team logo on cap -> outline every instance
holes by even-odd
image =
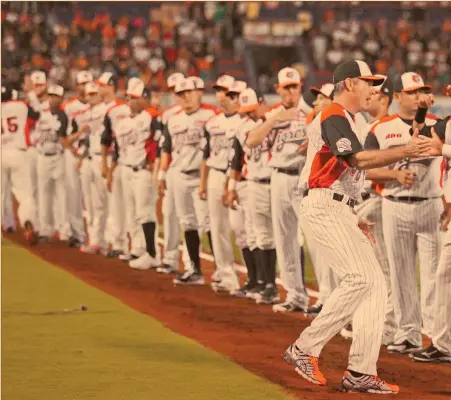
[[[421,81],[421,77],[417,74],[413,74],[412,76],[412,80],[416,83],[419,83]]]
[[[242,102],[245,103],[249,102],[248,101],[248,96],[243,96],[242,98]]]
[[[288,78],[293,78],[293,72],[291,71],[287,71],[286,76]]]

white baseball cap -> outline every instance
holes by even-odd
[[[53,84],[49,86],[47,91],[48,95],[54,95],[58,96],[63,97],[64,93],[64,88],[61,86],[59,85]]]
[[[178,82],[185,79],[184,75],[181,73],[172,73],[167,79],[167,86],[171,89],[175,88],[175,87],[177,83]]]
[[[99,93],[100,88],[99,84],[98,84],[94,82],[89,82],[85,84],[85,93],[88,94],[95,94]]]
[[[112,72],[104,72],[95,82],[101,86],[114,85],[116,84],[116,79]]]
[[[279,71],[278,76],[278,85],[284,87],[288,85],[299,84],[301,83],[301,80],[300,75],[298,71],[292,68],[286,67]]]
[[[422,77],[418,74],[414,72],[406,72],[399,77],[394,83],[394,92],[407,92],[422,89],[431,89],[431,86],[425,85]]]
[[[205,85],[204,81],[200,78],[196,76],[192,76],[187,78],[188,79],[193,81],[196,89],[199,90],[203,90],[205,89]]]
[[[90,71],[81,71],[77,73],[76,80],[77,84],[83,84],[94,81],[93,80],[93,77]]]
[[[175,87],[174,92],[177,93],[181,93],[187,91],[196,90],[196,87],[193,80],[188,78],[183,79],[185,80],[179,81],[178,81]]]
[[[133,77],[131,78],[130,78],[127,84],[126,95],[133,98],[140,98],[144,97],[146,98],[150,96],[150,94],[143,81],[138,78],[134,77]]]
[[[310,90],[312,94],[314,94],[316,97],[318,94],[322,94],[322,95],[331,99],[334,88],[334,85],[330,83],[327,83],[323,85],[322,84],[321,88],[312,87]]]
[[[243,81],[241,81],[235,80],[231,87],[229,89],[227,93],[227,94],[236,93],[240,94],[242,92],[247,88],[247,83]]]
[[[42,71],[33,71],[30,76],[31,82],[35,85],[45,85],[47,82],[46,76],[44,72]]]
[[[234,78],[228,75],[221,75],[217,80],[214,86],[212,87],[215,89],[224,89],[229,90],[230,88],[233,84],[235,80]]]
[[[239,113],[246,113],[254,111],[258,108],[260,103],[264,101],[263,96],[255,91],[251,88],[247,88],[240,93],[239,98],[239,102],[240,106]]]

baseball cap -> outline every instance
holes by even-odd
[[[226,94],[227,95],[235,94],[239,94],[244,91],[247,87],[247,83],[243,81],[234,81],[233,85],[231,86]]]
[[[1,98],[2,102],[8,101],[12,99],[13,97],[13,89],[11,85],[7,84],[2,84],[1,89]]]
[[[42,71],[33,71],[30,76],[31,82],[35,85],[45,85],[47,82],[46,76],[44,72]]]
[[[322,84],[321,88],[312,87],[310,90],[311,93],[316,96],[319,94],[321,94],[326,97],[331,98],[332,98],[332,94],[334,89],[334,85],[330,83],[327,83],[323,85]]]
[[[53,84],[49,86],[47,91],[48,95],[54,95],[58,96],[63,97],[64,93],[64,88],[61,86],[59,85]]]
[[[196,76],[192,76],[185,79],[187,79],[193,81],[194,85],[197,90],[203,90],[205,89],[205,85],[204,81],[200,78]]]
[[[374,87],[375,86],[383,84],[384,79],[372,74],[368,64],[363,61],[357,60],[349,60],[338,65],[335,70],[333,74],[333,83],[334,85],[347,79],[348,78],[359,78],[363,80],[371,81]]]
[[[196,90],[196,87],[193,80],[188,78],[186,78],[181,81],[178,81],[175,87],[174,92],[178,94],[186,91]]]
[[[126,95],[133,98],[147,98],[150,96],[150,92],[145,87],[145,85],[143,81],[138,78],[132,77],[134,78],[130,78],[127,84]]]
[[[100,86],[104,86],[111,85],[116,87],[117,83],[117,80],[115,76],[110,72],[106,72],[102,74],[96,81]]]
[[[257,92],[251,88],[247,88],[240,93],[239,98],[239,102],[240,106],[239,113],[246,113],[254,111],[258,108],[260,103],[264,101],[263,95],[259,92]]]
[[[177,82],[182,80],[185,79],[184,75],[181,73],[172,73],[167,79],[167,86],[172,89],[175,87]]]
[[[229,89],[233,84],[235,80],[234,78],[228,75],[221,75],[217,80],[214,86],[212,87],[215,89],[224,89],[229,90]]]
[[[85,84],[85,93],[88,94],[96,94],[98,93],[100,88],[99,84],[98,84],[94,82],[89,82]]]
[[[407,92],[422,89],[431,89],[431,86],[425,85],[423,79],[419,74],[412,72],[407,72],[403,74],[398,78],[394,81],[393,88],[394,92]]]
[[[77,73],[76,80],[77,84],[85,84],[85,83],[93,81],[93,77],[90,71],[81,71]]]
[[[288,85],[299,84],[301,83],[301,80],[299,72],[293,68],[286,67],[279,71],[278,76],[278,85],[284,87]]]

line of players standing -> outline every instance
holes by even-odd
[[[13,89],[2,86],[2,147],[5,160],[2,199],[5,205],[10,188],[20,203],[19,218],[31,242],[47,242],[54,232],[85,254],[102,254],[129,262],[130,267],[140,269],[156,268],[159,273],[175,273],[176,284],[204,284],[199,254],[202,234],[206,232],[215,260],[216,268],[212,278],[212,288],[273,306],[274,311],[286,312],[303,311],[314,318],[331,292],[339,283],[315,251],[315,245],[300,231],[298,214],[304,191],[308,188],[309,165],[305,165],[309,130],[315,128],[315,118],[332,100],[333,84],[311,89],[316,98],[313,109],[303,101],[299,74],[294,69],[285,68],[279,71],[277,89],[281,102],[269,108],[262,95],[226,74],[217,80],[215,90],[219,108],[201,103],[204,87],[202,79],[174,74],[167,80],[175,104],[162,113],[150,105],[150,94],[139,79],[133,78],[128,82],[125,102],[116,98],[116,79],[111,73],[104,73],[95,83],[88,72],[82,71],[77,76],[77,98],[64,102],[64,88],[47,84],[45,74],[36,71],[26,78],[25,87],[29,104],[16,100]],[[443,211],[439,161],[409,161],[393,166],[391,176],[374,170],[367,174],[370,179],[355,211],[375,223],[375,250],[390,289],[389,304],[383,342],[394,352],[413,352],[421,349],[421,325],[430,337],[434,324],[434,298],[435,276],[440,253],[440,217]],[[411,126],[421,95],[427,88],[417,74],[407,72],[394,86],[387,79],[372,98],[369,108],[370,122],[356,115],[362,143],[369,148],[384,148],[401,143]],[[304,243],[308,246],[319,284],[319,300],[310,307],[303,276],[305,262]],[[248,272],[248,281],[241,289],[233,264],[232,230]],[[158,194],[163,197],[164,237],[164,258],[159,255],[156,205]],[[421,313],[415,275],[417,247],[419,251],[422,276]],[[276,262],[279,266],[286,297],[282,303],[276,285]],[[386,117],[394,95],[400,105],[399,115]],[[182,255],[186,271],[177,272],[181,231],[183,236]],[[420,211],[424,199],[435,198],[433,206]],[[17,151],[28,161],[17,165]],[[450,216],[449,208],[442,224],[445,229]],[[435,118],[428,117],[425,124],[435,124]],[[450,164],[442,170],[445,178]],[[13,135],[22,129],[25,135]],[[345,330],[343,336],[353,334]]]

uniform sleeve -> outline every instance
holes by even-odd
[[[111,119],[109,115],[107,114],[104,119],[104,130],[101,137],[101,144],[107,147],[108,148],[110,147],[113,140],[113,136]]]
[[[40,113],[34,109],[32,107],[28,106],[28,113],[27,118],[33,121],[37,121],[39,119],[40,115]]]
[[[242,147],[240,142],[236,136],[233,140],[232,146],[229,152],[229,168],[235,171],[241,172],[243,167],[242,160],[244,156],[244,151]]]
[[[73,118],[71,123],[72,127],[72,132],[70,133],[75,134],[79,129],[78,124],[75,118]]]
[[[60,111],[58,115],[58,119],[60,123],[60,126],[57,132],[57,136],[62,138],[67,137],[68,122],[68,118],[64,111]]]
[[[370,132],[367,136],[364,145],[364,149],[367,150],[378,150],[380,149],[380,145],[378,141],[377,137],[374,133]]]
[[[158,121],[158,117],[154,117],[151,119],[150,130],[150,135],[145,145],[147,157],[148,164],[152,165],[157,157],[158,147],[158,142],[161,135],[161,125]]]
[[[338,115],[332,115],[321,122],[322,137],[323,141],[327,144],[335,156],[340,157],[346,157],[361,151],[363,150],[361,145],[348,120],[344,116]]]
[[[210,157],[210,135],[207,129],[205,127],[204,130],[204,140],[203,138],[205,145],[203,151],[203,159],[206,160]]]
[[[442,141],[445,141],[445,135],[447,123],[448,123],[451,117],[451,116],[448,116],[443,119],[439,120],[438,121],[435,125],[430,126],[426,126],[421,130],[420,134],[429,137],[431,137],[431,128],[435,128],[434,129],[436,133]],[[412,135],[412,131],[411,129],[411,133]]]
[[[159,146],[160,147],[162,152],[170,154],[172,153],[172,142],[168,127],[166,126],[160,139]]]
[[[113,146],[112,163],[113,162],[117,163],[119,159],[119,147],[116,138],[115,138],[112,140]]]

